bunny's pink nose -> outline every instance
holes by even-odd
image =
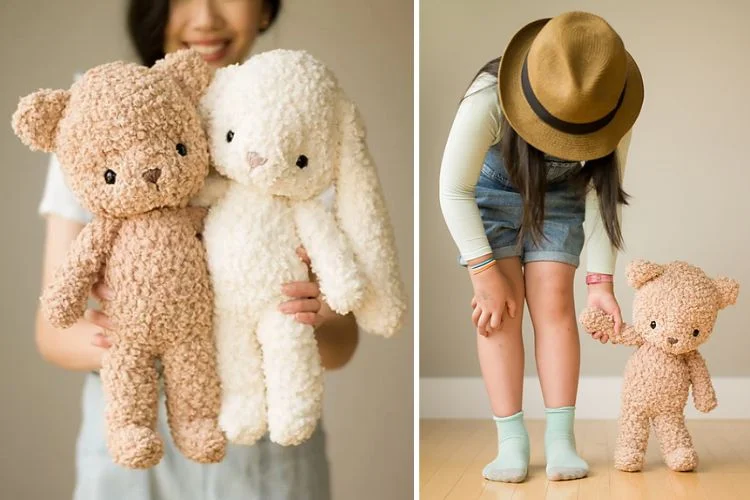
[[[264,165],[267,161],[267,159],[263,157],[258,153],[254,151],[247,152],[247,161],[251,168],[255,168]]]

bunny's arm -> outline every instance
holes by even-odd
[[[688,353],[685,356],[690,376],[690,380],[692,384],[692,391],[695,407],[700,411],[706,413],[714,409],[718,405],[716,395],[705,360],[697,350]]]
[[[600,332],[607,334],[614,344],[618,344],[635,346],[639,346],[643,344],[643,340],[641,336],[632,325],[624,324],[623,325],[619,334],[615,332],[613,317],[598,309],[587,308],[581,314],[579,318],[580,322],[589,333]]]
[[[91,289],[107,259],[121,223],[114,219],[96,218],[85,226],[71,246],[63,263],[56,272],[54,279],[45,290],[41,298],[42,307],[50,324],[57,328],[69,328],[82,316]]]
[[[293,207],[295,223],[299,237],[310,258],[312,270],[318,278],[321,290],[329,306],[339,314],[347,314],[360,304],[364,296],[365,284],[357,266],[355,258],[347,239],[338,227],[335,217],[317,199],[299,203]]]
[[[190,201],[190,206],[203,207],[209,207],[215,205],[224,195],[227,191],[231,182],[225,177],[219,174],[212,168],[205,180],[202,188]]]

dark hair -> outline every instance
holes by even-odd
[[[521,196],[523,207],[523,215],[517,243],[521,246],[526,235],[530,235],[533,241],[538,244],[543,239],[544,204],[547,187],[546,165],[544,153],[526,142],[510,125],[503,115],[501,118],[501,145],[504,163],[511,181]],[[610,241],[615,248],[622,249],[623,239],[617,209],[618,204],[628,205],[628,194],[622,189],[617,156],[614,152],[602,158],[586,161],[586,167],[570,180],[573,187],[583,197],[591,185],[597,192],[602,220]],[[497,57],[485,64],[472,79],[472,84],[483,72],[497,77],[501,58]]]
[[[522,222],[518,238],[518,245],[522,244],[526,234],[530,235],[533,241],[538,244],[543,237],[542,229],[544,218],[544,204],[547,187],[546,166],[544,153],[526,142],[510,125],[506,118],[501,116],[501,143],[503,159],[511,181],[520,194],[523,206]],[[618,204],[628,205],[628,194],[622,189],[617,155],[613,152],[604,157],[587,161],[585,165],[570,181],[573,189],[584,197],[590,185],[597,193],[602,221],[610,241],[615,248],[622,249],[623,239],[617,209]]]
[[[168,23],[170,0],[130,0],[127,19],[128,32],[132,42],[141,61],[144,65],[151,66],[158,60],[165,56],[164,50],[165,32]],[[269,24],[261,32],[265,31],[274,23],[281,9],[281,0],[262,0],[269,16]]]

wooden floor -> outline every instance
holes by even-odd
[[[641,499],[750,500],[750,421],[691,421],[687,423],[701,461],[696,473],[673,473],[663,464],[657,443],[652,435],[647,454],[645,470],[640,473],[625,473],[614,469],[612,463],[613,448],[617,430],[615,421],[577,421],[576,428],[578,451],[589,463],[591,470],[589,477],[578,481],[550,482],[545,478],[543,442],[544,421],[527,421],[531,447],[531,463],[527,480],[519,485],[485,481],[481,474],[483,467],[496,456],[497,440],[494,423],[490,420],[421,420],[420,427],[420,500],[529,499],[611,499],[634,500]]]

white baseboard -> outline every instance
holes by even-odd
[[[423,419],[485,419],[492,415],[482,379],[478,378],[420,378],[420,406],[419,417]],[[582,377],[580,381],[576,409],[576,417],[582,419],[616,419],[619,413],[621,377]],[[692,397],[688,400],[686,411],[687,418],[712,419],[750,419],[750,377],[714,377],[713,381],[719,403],[717,408],[708,414],[699,413],[693,406]],[[527,418],[535,419],[544,418],[544,407],[538,377],[524,377],[523,411]]]

